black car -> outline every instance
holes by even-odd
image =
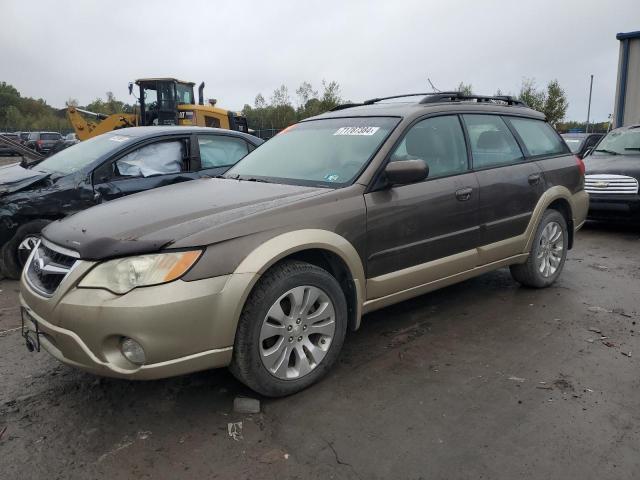
[[[31,132],[25,144],[28,147],[42,154],[46,154],[52,151],[59,143],[63,141],[63,136],[57,132]]]
[[[640,220],[640,197],[639,193],[640,171],[640,125],[634,125],[616,129],[607,134],[596,147],[584,160],[586,168],[585,188],[590,195],[589,218],[599,220]]]
[[[585,154],[596,145],[605,134],[599,133],[567,133],[561,135],[565,142],[569,147],[572,153],[574,153],[581,158],[584,158]]]
[[[219,175],[223,173],[264,141],[249,134],[234,131],[200,127],[136,127],[109,132],[68,148],[34,165],[16,164],[0,168],[0,269],[6,277],[17,278],[32,249],[38,241],[41,229],[48,223],[105,201],[170,184]]]

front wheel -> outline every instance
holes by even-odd
[[[0,260],[2,263],[2,272],[7,278],[14,279],[18,279],[31,253],[40,239],[40,233],[43,228],[50,223],[48,220],[38,219],[29,222],[19,227],[13,237],[4,245],[0,251]]]
[[[336,279],[324,269],[301,261],[286,261],[268,271],[252,291],[243,309],[236,334],[233,357],[230,369],[238,379],[260,394],[272,397],[285,396],[301,390],[318,381],[335,363],[344,341],[347,325],[347,307],[344,293]]]
[[[544,288],[554,283],[559,276],[565,263],[568,249],[568,232],[566,220],[560,212],[550,209],[545,212],[536,231],[531,251],[525,263],[510,266],[510,270],[514,279],[525,286],[536,288]]]

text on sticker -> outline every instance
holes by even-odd
[[[368,127],[362,126],[364,127],[343,127],[338,129],[333,135],[361,135],[370,136],[375,134],[379,129],[379,127]]]

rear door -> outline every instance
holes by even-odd
[[[389,161],[416,159],[424,160],[429,167],[429,175],[425,181],[408,185],[396,186],[365,194],[367,213],[367,277],[372,280],[367,283],[368,298],[376,298],[475,266],[476,255],[474,250],[478,243],[478,185],[475,174],[470,171],[463,130],[458,115],[445,115],[425,119],[411,126],[390,157]],[[425,263],[462,253],[467,252],[454,261],[442,263],[447,268],[431,269]],[[407,270],[416,266],[414,273]]]
[[[468,135],[471,150],[473,167],[479,181],[479,206],[480,244],[486,247],[517,236],[525,232],[533,211],[544,190],[544,181],[541,170],[535,161],[526,158],[525,154],[505,120],[500,115],[482,114],[464,114],[463,119]],[[514,241],[513,252],[508,248],[480,248],[481,264],[489,263],[514,254],[518,247]]]
[[[155,139],[133,149],[106,162],[96,169],[93,174],[94,190],[97,202],[112,200],[119,197],[171,184],[194,179],[200,176],[191,169],[191,144],[189,136]]]
[[[201,175],[214,177],[223,174],[251,151],[254,147],[244,140],[244,139],[227,135],[201,134],[195,134],[196,141],[194,147],[194,155],[199,166],[199,171]]]

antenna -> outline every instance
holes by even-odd
[[[427,80],[429,84],[434,92],[441,92],[441,90],[435,87],[430,78],[427,78]]]

